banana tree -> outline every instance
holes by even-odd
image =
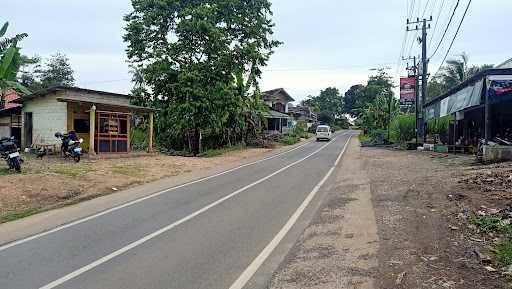
[[[19,50],[20,50],[17,46],[18,41],[26,37],[27,33],[19,34],[11,38],[3,37],[7,31],[8,23],[7,21],[0,29],[0,92],[1,100],[3,100],[5,94],[8,90],[13,89],[23,94],[30,94],[30,91],[22,85],[18,83],[16,77],[21,65],[21,56]]]

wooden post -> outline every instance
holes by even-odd
[[[130,113],[127,118],[127,152],[131,152],[131,120],[132,115]]]
[[[148,152],[153,152],[153,126],[154,114],[155,113],[151,112],[149,114],[149,121],[148,138]]]
[[[94,150],[95,144],[95,122],[96,110],[96,106],[94,105],[93,104],[90,110],[90,125],[89,136],[89,155],[94,155],[96,154]]]

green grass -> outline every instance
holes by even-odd
[[[11,174],[11,173],[8,168],[0,168],[0,176],[7,175]]]
[[[201,157],[203,157],[208,158],[222,155],[229,152],[237,151],[245,149],[246,147],[242,145],[236,145],[234,146],[230,146],[222,148],[216,149],[209,149],[198,155]]]
[[[0,223],[3,223],[12,221],[30,216],[41,212],[45,210],[44,209],[38,208],[29,208],[31,209],[27,209],[17,212],[9,213],[5,215],[0,217]]]
[[[120,164],[118,165],[114,165],[112,168],[112,173],[120,175],[130,176],[131,177],[139,177],[143,175],[143,172],[141,168],[137,166],[133,165],[124,165]]]
[[[497,260],[501,265],[505,266],[512,265],[512,240],[508,239],[506,239],[497,244],[496,249],[496,256]]]
[[[470,223],[476,226],[480,229],[481,232],[486,233],[495,231],[496,232],[501,232],[503,228],[502,222],[501,218],[494,216],[475,216],[470,219]]]
[[[72,165],[57,165],[50,168],[50,172],[56,174],[72,177],[75,177],[82,176],[94,170],[91,166],[82,164],[74,164]]]

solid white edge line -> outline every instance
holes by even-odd
[[[252,262],[229,288],[230,289],[242,289],[252,277],[279,244],[293,226],[315,196],[316,194],[329,177],[337,166],[349,143],[352,136],[351,134],[334,164],[322,179],[313,189],[283,227],[263,250]]]
[[[52,289],[108,261],[142,244],[164,233],[212,208],[248,189],[264,181],[305,160],[316,154],[330,144],[335,141],[338,136],[336,137],[310,154],[254,182],[245,186],[222,198],[200,209],[173,223],[158,230],[111,253],[95,261],[72,272],[46,285],[39,288],[40,289]]]
[[[136,199],[100,212],[84,218],[79,219],[43,232],[35,234],[31,236],[7,243],[4,245],[0,246],[0,252],[10,248],[27,242],[62,230],[88,221],[121,209],[138,203],[161,195],[180,188],[190,185],[208,180],[237,170],[249,166],[273,159],[299,149],[313,142],[312,140],[294,148],[262,159],[238,166],[234,168],[212,175],[192,181],[180,185],[156,192],[147,196]],[[347,134],[344,133],[340,135]]]

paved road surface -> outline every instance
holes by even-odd
[[[227,173],[176,188],[87,219],[78,221],[47,233],[13,243],[0,245],[0,289],[32,288],[104,288],[119,289],[142,288],[146,289],[229,288],[262,288],[298,234],[322,198],[322,186],[334,181],[329,176],[336,161],[345,147],[351,132],[338,133],[333,142],[312,142],[284,154],[233,170]]]

